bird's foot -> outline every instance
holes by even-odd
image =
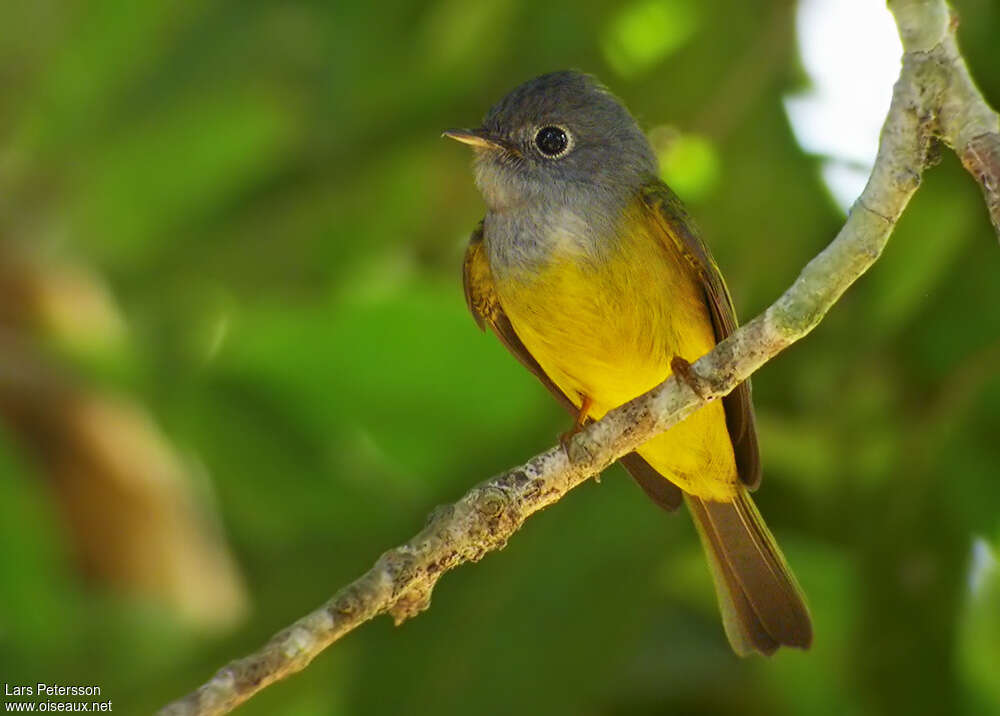
[[[703,400],[707,400],[710,392],[701,377],[696,374],[691,365],[687,360],[679,356],[674,356],[670,362],[672,373],[684,382],[697,396]]]
[[[559,438],[561,445],[568,456],[572,457],[571,449],[572,443],[572,439],[582,430],[588,419],[588,413],[593,404],[592,399],[588,396],[583,396],[582,401],[571,429],[561,434]]]

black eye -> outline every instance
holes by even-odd
[[[565,153],[569,145],[569,138],[566,131],[560,127],[556,126],[545,126],[538,130],[535,136],[535,143],[541,153],[551,158],[557,157]]]

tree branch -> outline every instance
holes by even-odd
[[[935,103],[940,138],[956,152],[965,167],[980,185],[993,226],[1000,237],[1000,118],[988,104],[974,83],[954,37],[959,20],[942,0],[889,0],[889,5],[897,20],[906,55],[920,56],[932,71],[939,73],[942,81],[940,101]]]
[[[940,137],[957,152],[983,188],[994,225],[1000,230],[1000,141],[997,118],[973,84],[955,43],[955,25],[943,0],[893,0],[889,3],[899,25],[905,48],[902,68],[882,131],[877,158],[868,183],[835,240],[806,266],[792,286],[771,306],[692,365],[701,393],[672,377],[648,393],[612,411],[577,434],[565,450],[557,446],[523,464],[473,488],[455,504],[435,509],[423,531],[406,543],[383,554],[369,571],[334,595],[327,603],[277,634],[256,653],[226,665],[197,690],[161,710],[161,716],[203,716],[227,713],[268,685],[301,670],[326,647],[367,620],[387,612],[398,624],[428,608],[432,589],[444,572],[503,547],[527,517],[562,498],[568,491],[709,402],[723,397],[779,352],[811,331],[850,285],[870,267],[882,251],[894,226],[919,184],[933,139]]]

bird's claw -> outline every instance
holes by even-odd
[[[708,400],[708,392],[704,383],[700,377],[694,371],[691,364],[685,359],[680,356],[674,356],[670,362],[672,373],[684,382],[697,396],[703,400]]]

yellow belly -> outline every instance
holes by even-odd
[[[670,359],[678,355],[692,362],[715,346],[714,331],[700,284],[685,259],[672,249],[672,243],[648,234],[638,211],[626,225],[635,226],[617,248],[602,260],[587,259],[567,248],[552,256],[544,270],[534,276],[496,280],[496,289],[502,305],[519,337],[550,378],[579,408],[585,395],[594,402],[587,415],[596,420],[613,408],[651,389],[670,375]],[[737,494],[739,481],[722,403],[717,400],[637,450],[653,467],[685,491],[709,500],[731,500]]]

